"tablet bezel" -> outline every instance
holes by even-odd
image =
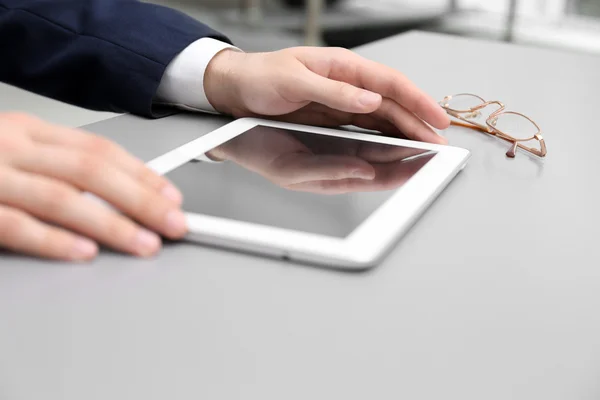
[[[310,233],[211,216],[186,212],[189,231],[188,240],[307,262],[322,264],[335,267],[364,268],[375,265],[391,246],[415,221],[444,188],[465,165],[470,155],[468,150],[450,146],[445,146],[356,132],[310,126],[252,118],[241,118],[156,158],[147,163],[150,168],[163,175],[259,125],[304,132],[434,151],[438,153],[387,200],[348,235],[342,238]]]

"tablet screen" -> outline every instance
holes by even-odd
[[[184,198],[183,209],[188,212],[342,238],[348,235],[428,162],[436,155],[431,151],[302,132],[259,125],[210,151],[207,156],[218,163],[191,161],[164,175],[182,191]]]

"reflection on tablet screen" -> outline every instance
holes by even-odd
[[[431,151],[281,129],[263,126],[257,126],[212,150],[206,156],[221,163],[189,162],[165,175],[184,193],[184,211],[337,237],[345,237],[350,233],[430,160],[436,155]]]

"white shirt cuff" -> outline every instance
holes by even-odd
[[[228,48],[239,50],[238,48],[227,43],[211,38],[201,38],[191,44],[175,57],[167,67],[157,90],[155,102],[159,104],[165,104],[187,110],[213,113],[217,113],[206,97],[204,86],[204,77],[208,64],[221,51]]]
[[[201,38],[190,45],[177,55],[167,67],[163,76],[156,94],[155,103],[167,105],[190,111],[195,111],[218,114],[207,98],[204,89],[204,77],[208,64],[221,51],[229,48],[239,50],[238,48],[227,43],[210,38]],[[203,154],[198,156],[196,160],[212,163],[217,163]]]

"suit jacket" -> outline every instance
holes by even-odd
[[[58,100],[90,109],[117,112],[129,112],[153,117],[153,99],[166,67],[174,57],[194,41],[204,37],[209,37],[230,43],[226,37],[186,15],[168,8],[132,0],[0,0],[0,81]]]

